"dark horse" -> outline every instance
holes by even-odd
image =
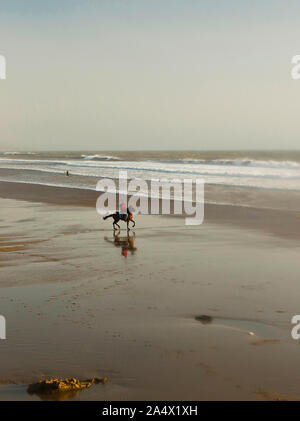
[[[116,225],[120,230],[120,226],[118,224],[118,222],[121,220],[127,223],[127,229],[129,229],[129,224],[130,220],[133,224],[133,227],[135,227],[135,222],[133,219],[133,215],[129,210],[127,207],[127,213],[121,214],[117,211],[116,213],[108,215],[102,218],[105,220],[108,218],[112,217],[114,221],[113,224],[113,228],[116,229]]]

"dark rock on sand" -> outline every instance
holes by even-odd
[[[196,315],[195,320],[199,321],[204,324],[207,324],[212,322],[213,318],[213,317],[206,315],[199,315],[201,316],[197,316]]]

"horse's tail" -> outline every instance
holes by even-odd
[[[108,218],[113,217],[113,214],[109,214],[111,215],[104,216],[103,219],[104,220],[106,220]]]

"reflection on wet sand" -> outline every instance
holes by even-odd
[[[113,239],[110,239],[106,236],[104,237],[105,241],[106,241],[112,244],[117,247],[121,247],[121,255],[125,257],[127,257],[129,250],[133,255],[137,249],[135,246],[135,232],[131,233],[128,230],[126,236],[120,236],[120,231],[114,231],[113,235]]]

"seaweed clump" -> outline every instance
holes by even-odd
[[[68,378],[62,379],[58,378],[46,380],[42,380],[38,382],[29,385],[27,391],[30,394],[34,394],[38,395],[41,399],[46,400],[62,400],[76,396],[82,390],[90,388],[92,385],[102,383],[102,384],[106,383],[108,379],[106,377],[102,378],[93,377],[93,378],[84,380],[80,380],[76,378]]]

